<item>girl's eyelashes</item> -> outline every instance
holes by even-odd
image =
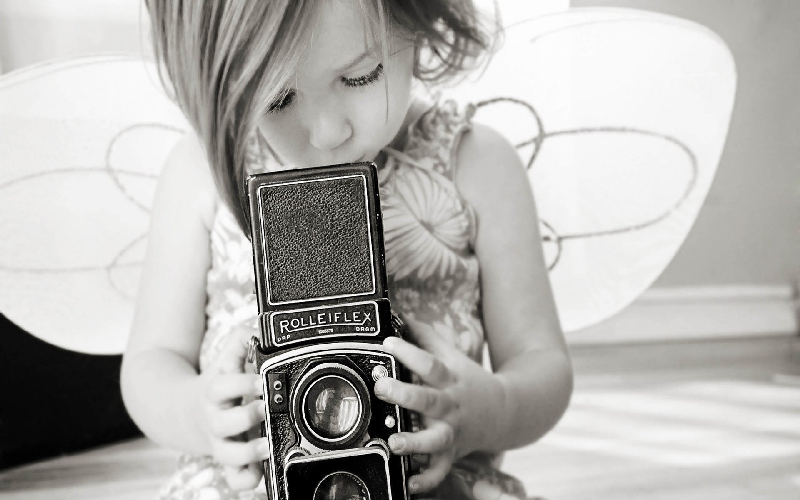
[[[367,74],[352,78],[340,77],[340,81],[344,84],[345,87],[352,88],[364,87],[372,84],[378,81],[383,76],[383,64],[379,63],[375,68]],[[289,89],[282,92],[268,107],[268,113],[279,113],[289,107],[294,100],[296,93],[294,89]]]
[[[383,64],[379,63],[370,73],[360,76],[352,78],[341,77],[341,82],[347,87],[361,87],[369,85],[379,80],[383,73]]]
[[[267,111],[270,113],[277,113],[284,110],[285,108],[289,106],[294,99],[295,95],[295,91],[291,89],[283,91],[269,106]]]

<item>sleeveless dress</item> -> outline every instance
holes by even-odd
[[[433,105],[407,128],[403,151],[383,149],[386,160],[378,173],[385,242],[385,257],[392,308],[400,314],[429,324],[446,340],[481,364],[484,343],[478,261],[473,250],[477,221],[475,212],[460,195],[455,184],[455,153],[463,133],[470,129],[474,106],[461,108],[452,100]],[[253,289],[253,266],[251,245],[224,204],[220,204],[211,231],[212,264],[207,277],[207,331],[201,346],[199,363],[201,371],[219,352],[227,333],[245,323],[257,329],[257,305]],[[418,497],[445,500],[509,500],[526,498],[521,481],[497,470],[498,456],[486,453],[473,453],[456,462],[444,482],[435,490]],[[262,485],[254,491],[233,492],[227,487],[221,468],[209,457],[185,455],[179,459],[178,470],[159,492],[164,500],[268,499]],[[251,172],[268,171],[273,160],[261,137],[256,136],[251,145],[249,163]]]

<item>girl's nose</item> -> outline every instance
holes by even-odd
[[[347,141],[352,136],[352,128],[346,118],[332,109],[327,110],[321,109],[317,109],[313,117],[310,129],[310,143],[316,148],[320,150],[331,150],[335,149]]]

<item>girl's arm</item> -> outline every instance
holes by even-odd
[[[206,452],[209,446],[203,442],[196,411],[186,411],[199,403],[197,368],[200,344],[205,327],[205,277],[210,263],[208,226],[209,186],[204,163],[193,163],[195,145],[185,137],[173,149],[162,171],[153,203],[147,250],[139,287],[132,330],[123,359],[121,381],[124,400],[129,413],[143,432],[156,442],[171,448],[192,452]]]
[[[505,389],[504,411],[498,413],[499,425],[485,433],[485,440],[478,440],[476,449],[504,450],[519,447],[539,439],[555,425],[565,411],[572,393],[572,368],[567,348],[558,319],[543,252],[537,212],[527,174],[514,147],[500,134],[489,128],[476,124],[472,133],[465,136],[458,151],[459,165],[457,181],[462,194],[478,213],[478,228],[475,250],[481,264],[481,276],[483,315],[491,362],[497,378]]]
[[[425,491],[435,486],[444,478],[454,459],[476,450],[499,451],[520,447],[538,439],[554,426],[566,409],[572,390],[572,372],[570,359],[558,320],[543,254],[535,206],[527,175],[514,148],[499,134],[485,127],[475,126],[472,132],[465,135],[458,149],[457,183],[462,194],[477,212],[478,224],[475,251],[480,262],[484,325],[494,373],[490,373],[455,348],[442,341],[430,326],[416,322],[409,325],[419,347],[394,339],[387,340],[384,347],[423,380],[424,387],[381,378],[374,387],[380,398],[423,413],[428,427],[420,432],[392,436],[389,444],[397,454],[431,453],[429,469],[411,479],[412,491]]]
[[[123,359],[121,382],[124,401],[130,415],[146,436],[163,446],[191,453],[214,455],[220,462],[232,465],[244,465],[264,458],[257,439],[245,444],[226,439],[245,431],[263,419],[263,401],[256,401],[244,406],[237,406],[241,397],[262,395],[260,378],[254,373],[244,373],[242,367],[250,331],[235,332],[213,366],[199,374],[198,363],[200,346],[205,330],[206,277],[210,264],[210,240],[209,233],[215,210],[216,192],[206,160],[195,138],[188,136],[178,143],[170,155],[160,177],[152,211],[147,253],[140,282],[132,330]]]

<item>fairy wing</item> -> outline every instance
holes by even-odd
[[[482,75],[446,92],[460,100],[480,103],[474,119],[493,125],[515,143],[527,169],[536,200],[544,248],[560,319],[565,331],[575,331],[607,319],[631,303],[655,281],[674,256],[691,229],[711,185],[723,147],[733,106],[736,79],[733,58],[724,43],[708,29],[678,18],[631,10],[589,7],[509,23],[505,43]]]
[[[47,63],[13,72],[0,78],[0,235],[0,312],[23,329],[52,344],[74,351],[95,354],[115,354],[123,351],[129,331],[156,178],[169,150],[187,125],[180,112],[164,94],[153,65],[132,57],[102,56]]]

